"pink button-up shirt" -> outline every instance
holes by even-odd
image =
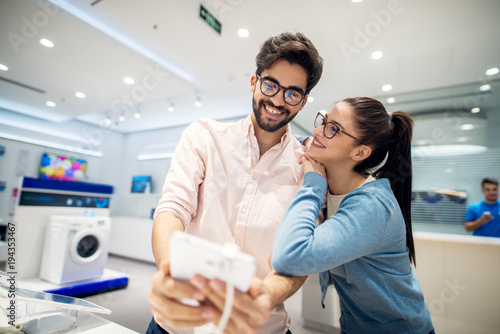
[[[163,189],[163,193],[155,213],[170,212],[182,221],[187,232],[221,244],[228,242],[234,242],[245,252],[254,256],[257,260],[257,277],[262,279],[272,270],[269,263],[276,230],[287,207],[295,193],[302,184],[303,178],[302,165],[297,164],[304,147],[292,136],[289,125],[279,144],[269,149],[259,160],[259,148],[250,116],[242,120],[234,123],[223,123],[206,119],[194,122],[185,130],[177,147]],[[260,333],[285,333],[290,321],[284,307],[280,304],[271,316],[269,322],[261,328]],[[197,328],[189,333],[209,333],[213,331]],[[172,333],[185,332],[166,330]]]

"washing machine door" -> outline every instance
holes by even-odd
[[[88,264],[94,262],[101,257],[105,244],[105,238],[103,232],[97,228],[86,228],[79,231],[73,236],[71,240],[70,253],[71,258],[77,263],[82,264]]]

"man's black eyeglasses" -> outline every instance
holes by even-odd
[[[290,88],[283,87],[278,84],[270,79],[262,78],[258,75],[257,76],[258,80],[260,80],[260,89],[262,93],[266,96],[271,97],[275,96],[280,90],[283,90],[283,98],[286,103],[292,106],[298,105],[304,99],[305,95],[302,93]]]

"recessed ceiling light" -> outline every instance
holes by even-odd
[[[52,101],[46,101],[46,105],[50,107],[54,107],[57,105]]]
[[[470,112],[473,113],[479,113],[480,112],[480,108],[478,107],[474,107],[476,108],[472,108]]]
[[[249,31],[246,29],[243,28],[238,30],[238,36],[242,38],[246,38],[249,37]]]
[[[38,42],[43,45],[50,48],[54,47],[54,43],[51,41],[46,39],[42,39]]]
[[[196,107],[201,107],[202,105],[200,97],[198,96],[194,104]]]
[[[135,80],[132,78],[130,77],[126,77],[123,79],[124,83],[131,85],[135,83]]]
[[[393,97],[389,97],[391,98],[387,98],[387,103],[391,104],[395,102],[397,100]]]
[[[171,102],[169,106],[168,105],[167,109],[169,112],[173,112],[175,110],[173,102]]]
[[[392,85],[388,84],[387,84],[383,86],[382,85],[382,90],[385,91],[391,91],[392,89]]]
[[[476,127],[472,124],[464,124],[460,126],[460,129],[463,130],[471,130],[475,128]]]
[[[494,75],[499,73],[499,68],[494,67],[496,68],[491,68],[486,71],[485,74],[489,76]]]
[[[309,103],[310,103],[314,102],[314,97],[310,96],[308,96],[307,101]]]
[[[364,1],[362,0],[350,0],[354,3],[358,3]]]
[[[139,110],[136,110],[135,115],[134,113],[134,117],[137,119],[140,119],[141,118],[141,114]]]
[[[76,97],[81,98],[85,98],[86,95],[84,93],[80,92],[76,92],[75,95]]]
[[[8,71],[8,67],[6,65],[2,64],[0,64],[0,70],[7,71]]]
[[[119,121],[122,122],[126,121],[125,120],[125,116],[123,112],[119,117]]]
[[[383,56],[383,52],[381,51],[375,51],[371,54],[371,58],[374,60],[377,60],[382,58]]]
[[[492,87],[488,84],[486,84],[481,86],[480,86],[479,90],[484,92],[485,91],[489,91],[491,88]]]

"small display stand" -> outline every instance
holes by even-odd
[[[79,312],[88,312],[106,314],[110,314],[111,311],[82,299],[14,287],[8,280],[8,275],[0,271],[0,307],[8,317],[0,317],[0,331],[3,333],[10,333],[23,332],[31,334],[43,333],[48,334],[64,333],[77,328],[77,321],[79,317]],[[14,318],[15,326],[10,325],[8,321],[14,321],[10,318]],[[15,301],[13,305],[11,301]]]

